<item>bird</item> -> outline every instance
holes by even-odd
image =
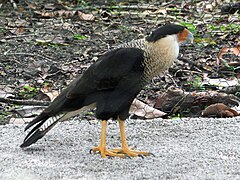
[[[30,122],[25,126],[25,131],[31,128],[20,147],[23,148],[27,147],[39,140],[60,121],[62,121],[74,116],[85,110],[95,108],[95,117],[101,121],[100,141],[99,146],[93,147],[90,151],[95,153],[99,153],[102,158],[111,157],[134,157],[151,155],[150,152],[136,150],[128,146],[125,129],[125,121],[129,116],[129,111],[131,104],[140,91],[148,84],[151,83],[152,78],[159,75],[170,67],[178,56],[180,46],[188,42],[192,43],[194,38],[192,33],[186,27],[176,24],[170,23],[161,26],[157,28],[144,38],[130,41],[122,44],[105,53],[95,62],[81,75],[71,82],[68,87],[61,92],[49,106]],[[121,148],[108,149],[106,144],[108,119],[118,120],[120,130]]]

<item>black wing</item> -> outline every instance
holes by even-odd
[[[73,81],[43,112],[26,126],[25,130],[35,125],[33,129],[29,133],[25,139],[21,147],[27,146],[35,142],[44,135],[55,125],[57,120],[51,122],[47,127],[41,128],[46,120],[51,117],[63,113],[77,110],[85,106],[95,103],[97,104],[97,117],[103,119],[113,117],[118,114],[119,115],[123,114],[124,117],[127,113],[132,101],[144,84],[142,83],[142,79],[144,68],[143,64],[144,58],[144,51],[136,48],[120,48],[106,53],[100,57],[98,61],[89,67],[84,74]]]
[[[44,112],[50,115],[50,116],[55,115],[61,112],[66,112],[76,110],[84,106],[86,106],[96,102],[98,102],[98,98],[106,93],[112,92],[117,89],[121,89],[123,93],[125,91],[130,89],[134,89],[135,85],[140,81],[143,74],[144,68],[143,64],[144,56],[144,51],[136,48],[121,48],[109,52],[100,57],[98,61],[89,67],[85,73],[70,84],[51,104]]]

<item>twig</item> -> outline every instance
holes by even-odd
[[[180,108],[180,107],[186,98],[186,97],[190,95],[188,94],[184,94],[182,98],[178,101],[167,115],[168,116],[169,116],[177,112]]]
[[[229,94],[234,94],[240,92],[240,85],[235,85],[237,86],[231,86],[224,88],[220,90],[219,91],[219,92],[223,92]],[[240,99],[239,100],[240,102]]]
[[[133,10],[156,10],[159,8],[155,6],[144,5],[146,6],[142,5],[144,6],[132,5],[123,5],[109,6],[104,5],[100,6],[90,6],[73,9],[76,10],[88,10],[103,9],[118,9]]]
[[[13,104],[20,105],[33,105],[38,106],[36,105],[41,106],[48,106],[50,103],[50,101],[44,101],[28,100],[20,100],[16,99],[4,98],[0,97],[0,102]]]
[[[169,78],[170,78],[173,83],[175,87],[180,87],[178,85],[172,76],[173,75],[171,75],[168,73],[164,74]]]
[[[11,39],[16,38],[20,38],[32,36],[36,35],[34,34],[25,34],[23,35],[17,35],[9,36],[5,36],[4,39]]]
[[[74,8],[74,10],[88,10],[105,9],[111,9],[111,10],[115,9],[128,10],[126,11],[131,10],[157,10],[160,8],[158,7],[163,7],[169,5],[169,3],[166,4],[157,6],[143,5],[142,6],[138,5],[121,5],[109,6],[105,5],[97,6],[90,6],[78,8]],[[72,8],[66,8],[69,10]]]

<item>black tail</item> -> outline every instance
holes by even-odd
[[[28,133],[24,140],[24,142],[19,146],[22,148],[29,146],[34,143],[38,140],[42,138],[55,124],[59,121],[61,117],[60,118],[54,117],[50,117],[47,115],[43,113],[40,114],[40,115],[33,120],[26,126],[25,130],[29,129],[30,127],[34,126],[32,130]]]

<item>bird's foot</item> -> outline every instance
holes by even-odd
[[[105,147],[94,147],[90,150],[90,154],[92,152],[96,153],[100,153],[102,157],[102,158],[113,157],[125,157],[125,156],[124,154],[120,154],[114,150],[105,149],[107,148]]]
[[[141,157],[151,155],[151,153],[143,151],[138,151],[133,149],[135,148],[117,148],[111,151],[114,152],[118,154],[123,154],[125,158],[126,157],[136,157],[140,156]]]
[[[100,153],[103,158],[112,157],[119,157],[123,158],[128,157],[136,157],[140,156],[141,157],[151,155],[151,153],[147,152],[134,150],[134,148],[129,148],[131,149],[125,148],[118,148],[111,150],[105,148],[107,147],[95,147],[91,149],[90,152],[99,153]]]

